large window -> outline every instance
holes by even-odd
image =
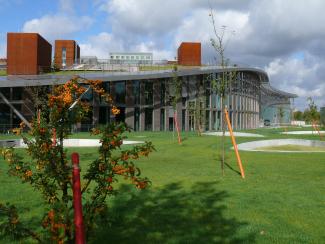
[[[21,87],[15,87],[13,88],[12,89],[12,100],[22,100],[22,98],[23,88]]]
[[[164,81],[162,82],[161,83],[160,98],[160,102],[161,106],[165,106],[165,102],[166,86]]]
[[[140,127],[140,110],[137,106],[135,109],[134,107],[134,131],[139,131]]]
[[[0,88],[0,90],[7,99],[10,100],[11,99],[10,96],[10,88],[8,87],[4,87],[6,88]]]
[[[160,112],[160,129],[161,131],[165,131],[165,109],[161,109]]]
[[[145,84],[145,105],[153,105],[153,83],[150,81],[146,81]]]
[[[184,108],[182,111],[182,131],[185,131],[186,123],[186,111]]]
[[[151,108],[145,108],[145,130],[148,131],[152,131],[153,114],[153,109]]]
[[[115,101],[116,103],[122,105],[120,104],[125,104],[125,91],[126,93],[125,86],[125,82],[123,81],[124,82],[119,82],[115,83]]]
[[[209,130],[210,115],[210,111],[206,110],[205,115],[205,129],[208,130]]]
[[[5,124],[10,124],[10,109],[8,105],[6,104],[0,104],[0,124],[4,125]]]
[[[65,67],[66,65],[66,49],[64,46],[62,49],[62,66]]]
[[[206,107],[206,108],[210,108],[210,82],[211,81],[207,80],[205,86],[205,90],[206,102],[205,100],[206,104],[205,103]]]
[[[133,81],[133,87],[134,103],[136,105],[140,105],[140,81],[136,80],[137,81]]]
[[[109,123],[110,117],[110,108],[108,107],[100,107],[99,110],[99,124],[105,124]]]

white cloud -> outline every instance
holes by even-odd
[[[296,104],[301,110],[306,104],[307,97],[312,97],[320,105],[325,104],[324,93],[325,95],[325,80],[321,79],[318,74],[319,71],[323,70],[325,66],[325,62],[307,54],[305,58],[301,59],[296,58],[292,58],[282,59],[278,58],[269,63],[269,65],[265,67],[265,69],[269,76],[272,85],[277,88],[288,92],[297,94],[299,96]]]
[[[6,56],[6,34],[4,33],[0,33],[0,58],[5,58]]]
[[[123,40],[119,39],[115,36],[110,33],[102,32],[97,35],[89,37],[87,41],[79,43],[81,50],[81,56],[96,56],[101,59],[109,59],[109,52],[121,52],[126,51],[126,52],[130,51],[143,52],[153,52],[154,56],[154,59],[158,60],[165,59],[173,59],[174,57],[171,51],[165,50],[156,49],[154,42],[143,42],[137,45],[131,46],[126,48],[123,42]]]
[[[173,46],[178,47],[181,42],[186,41],[191,41],[202,42],[204,47],[203,51],[203,55],[205,60],[211,60],[215,55],[211,47],[210,40],[212,38],[216,38],[213,33],[213,29],[212,20],[210,16],[210,10],[206,9],[198,9],[200,10],[193,11],[193,13],[183,20],[182,24],[178,28],[174,39],[175,45]],[[214,12],[215,25],[218,32],[220,33],[221,30],[220,27],[227,26],[225,35],[224,44],[227,45],[231,42],[237,41],[245,38],[247,32],[241,31],[247,28],[249,17],[248,13],[239,12],[235,11],[228,10],[226,11],[218,11]]]
[[[156,60],[174,60],[175,56],[174,52],[173,52],[169,50],[157,49],[154,42],[146,42],[148,43],[143,42],[133,48],[135,49],[134,50],[138,52],[152,52],[153,54],[153,59]]]
[[[175,0],[144,0],[140,1],[136,0],[110,0],[101,5],[101,9],[105,11],[109,14],[109,21],[116,32],[121,31],[126,31],[138,35],[144,35],[148,36],[153,35],[166,35],[166,33],[172,32],[181,22],[183,17],[187,14],[195,1],[183,0],[173,1]]]
[[[86,42],[80,43],[81,52],[81,56],[87,56],[92,55],[96,56],[101,59],[108,59],[109,53],[109,52],[118,51],[123,51],[124,49],[120,40],[116,39],[114,35],[111,34],[106,32],[102,32],[97,35],[89,37],[87,41]]]
[[[226,25],[229,30],[234,30],[236,34],[230,37],[226,50],[226,56],[233,63],[254,67],[264,67],[269,74],[272,85],[278,88],[301,95],[301,105],[307,95],[315,96],[315,101],[323,103],[321,95],[325,93],[325,62],[323,58],[325,54],[325,30],[323,26],[325,19],[323,12],[325,5],[324,0],[311,0],[307,2],[303,0],[290,1],[276,0],[211,0],[210,2],[214,8],[217,28]],[[177,48],[182,41],[197,41],[202,42],[202,50],[204,61],[214,62],[215,52],[211,49],[210,39],[213,35],[211,20],[209,16],[209,0],[203,0],[93,0],[92,6],[100,17],[95,16],[98,32],[92,31],[91,36],[85,36],[80,45],[82,55],[96,55],[100,58],[108,58],[108,51],[147,51],[154,52],[154,59],[173,59],[177,54]],[[68,38],[82,32],[91,25],[92,21],[89,17],[78,17],[74,8],[79,2],[75,0],[59,0],[59,12],[26,22],[24,26],[24,31],[38,31],[48,39]],[[299,59],[292,54],[300,52],[308,55]]]
[[[60,11],[68,13],[73,13],[75,8],[74,1],[75,0],[59,0],[59,3]]]
[[[6,56],[6,44],[4,43],[0,43],[0,58],[5,58]]]
[[[86,16],[76,17],[58,14],[59,15],[46,15],[40,18],[27,21],[23,26],[23,32],[36,32],[41,34],[42,36],[51,41],[62,38],[67,38],[71,36],[71,34],[75,33],[82,30],[89,28],[93,22],[92,19]]]

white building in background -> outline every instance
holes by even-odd
[[[130,65],[149,64],[153,64],[153,53],[145,52],[110,52],[109,55],[109,59],[111,64],[125,64]]]
[[[83,64],[87,64],[94,65],[98,64],[98,60],[96,56],[81,56],[80,59],[80,63]]]

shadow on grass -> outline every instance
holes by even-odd
[[[223,212],[226,208],[223,202],[227,196],[226,192],[216,190],[215,183],[198,183],[189,190],[182,188],[180,184],[175,183],[168,185],[161,189],[139,191],[135,191],[126,186],[122,186],[120,190],[124,193],[114,199],[112,204],[109,225],[102,226],[91,241],[94,243],[194,243],[240,243],[245,242],[249,243],[254,242],[255,238],[254,234],[242,235],[238,234],[238,229],[248,224],[232,218],[226,218]]]
[[[231,170],[239,175],[241,175],[241,173],[237,170],[232,167],[232,166],[225,162],[224,164]]]

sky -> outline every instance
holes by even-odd
[[[318,106],[325,106],[325,27],[325,0],[319,0],[170,0],[8,0],[0,0],[0,58],[6,56],[6,32],[38,32],[53,45],[55,39],[74,39],[79,43],[81,50],[81,56],[93,55],[106,60],[110,52],[123,51],[138,51],[153,52],[155,60],[165,59],[172,60],[177,56],[177,48],[182,41],[197,41],[202,43],[202,54],[203,62],[207,64],[218,64],[218,55],[211,46],[211,38],[215,38],[210,13],[212,9],[218,34],[222,32],[222,26],[226,26],[224,41],[226,50],[225,55],[231,63],[243,66],[261,68],[267,72],[272,86],[278,89],[296,94],[300,96],[295,100],[295,107],[303,111],[307,106],[307,97],[311,96]]]

